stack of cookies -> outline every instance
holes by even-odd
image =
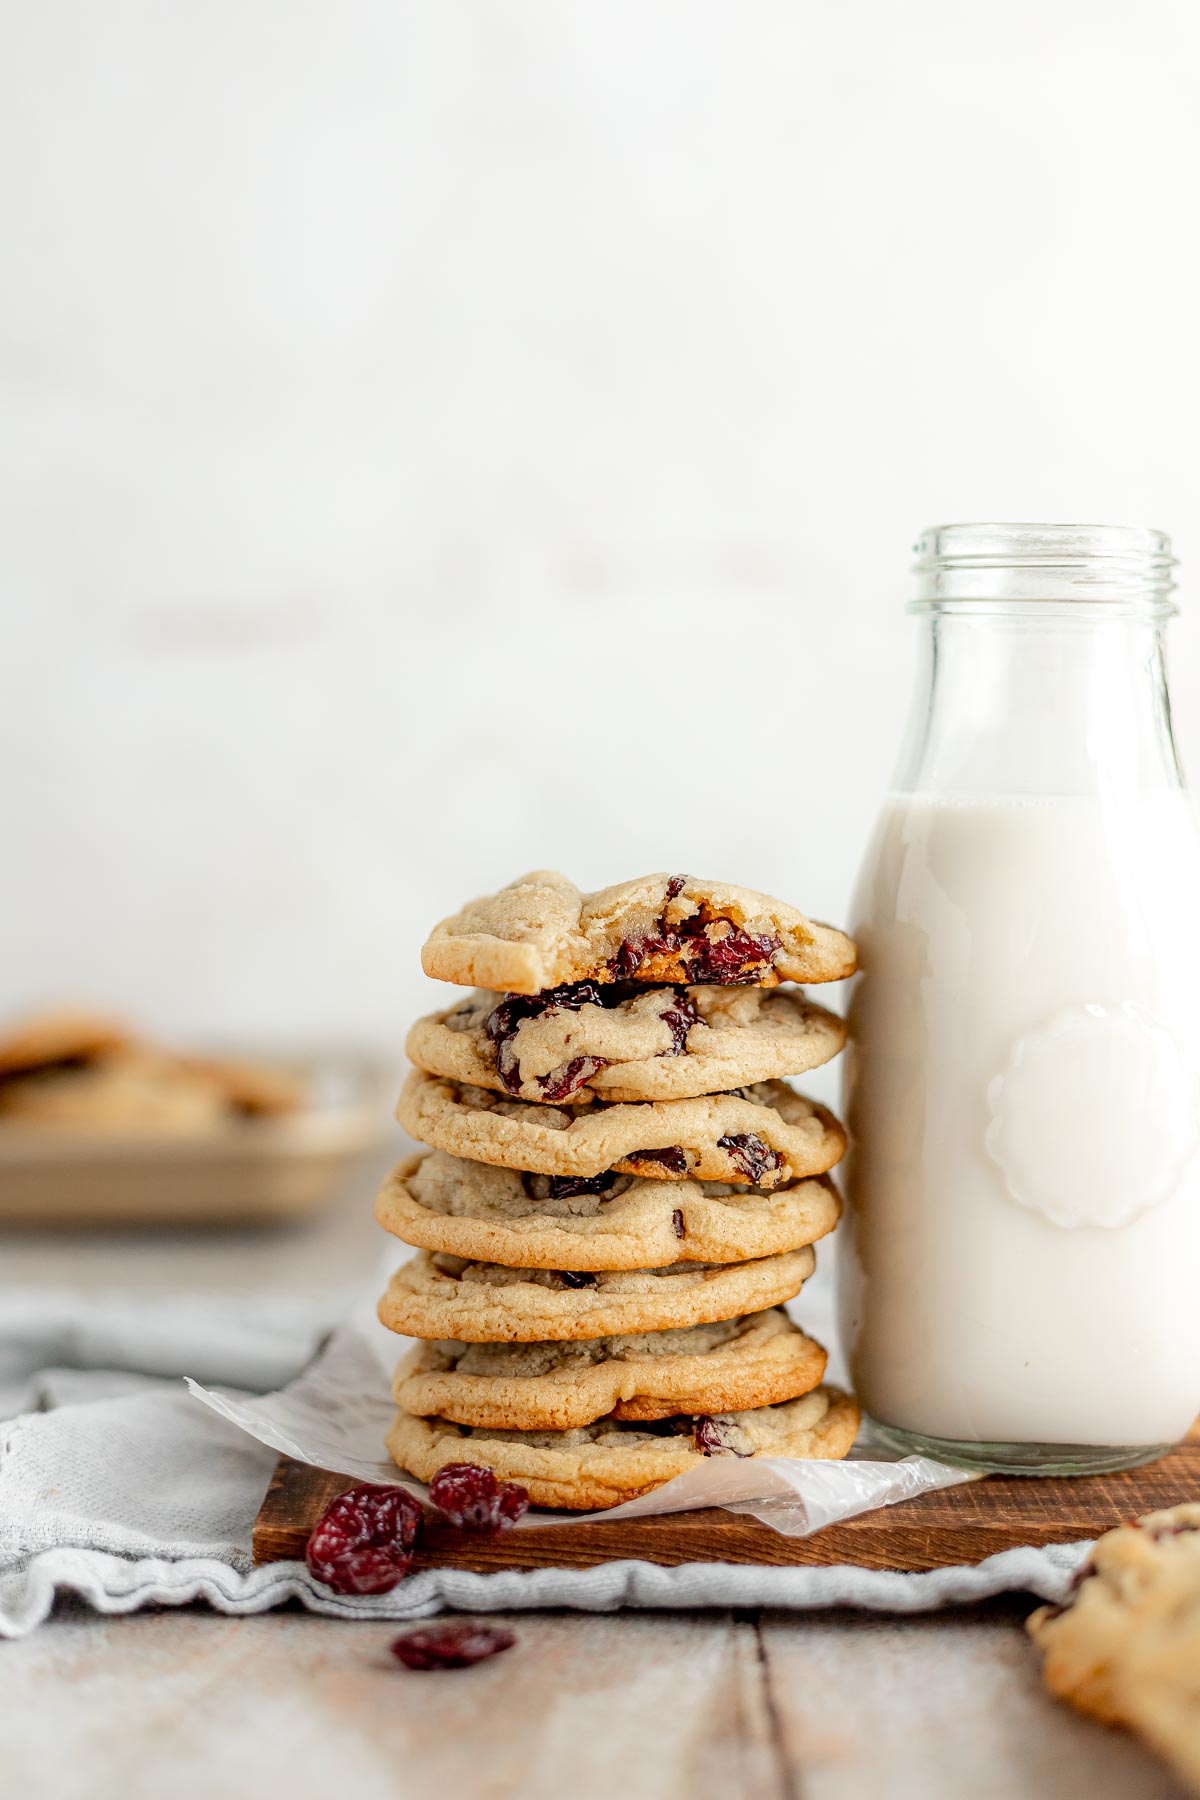
[[[422,953],[426,974],[475,988],[460,1004],[419,1021],[407,1040],[414,1068],[396,1106],[400,1123],[432,1150],[394,1170],[377,1201],[378,1222],[422,1253],[399,1268],[378,1308],[384,1325],[424,1342],[398,1366],[389,1449],[398,1466],[427,1481],[447,1462],[477,1462],[526,1487],[534,1504],[583,1509],[608,1507],[652,1489],[713,1455],[841,1458],[859,1425],[854,1400],[822,1384],[826,1354],[783,1310],[815,1268],[814,1243],[836,1225],[840,1202],[827,1174],[844,1150],[843,1131],[828,1110],[799,1096],[782,1079],[825,1063],[843,1046],[843,1021],[785,982],[817,983],[849,976],[856,965],[852,940],[759,893],[682,876],[655,875],[587,895],[557,873],[539,871],[468,907],[435,928]]]

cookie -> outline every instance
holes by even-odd
[[[125,1027],[118,1021],[106,1015],[78,1010],[61,1009],[32,1015],[12,1028],[0,1038],[0,1078],[60,1064],[75,1064],[124,1047],[129,1041]]]
[[[855,971],[855,945],[842,931],[811,921],[792,907],[751,890],[689,877],[655,874],[586,895],[557,871],[535,871],[493,894],[474,901],[435,927],[422,950],[422,965],[427,975],[466,986],[529,994],[566,984],[636,979],[644,982],[777,985],[780,981],[819,982],[844,978]]]
[[[729,1093],[687,1099],[635,1104],[595,1102],[588,1108],[566,1110],[503,1098],[487,1090],[412,1071],[396,1104],[396,1118],[413,1137],[451,1154],[527,1172],[591,1178],[613,1169],[657,1179],[693,1178],[767,1187],[828,1171],[840,1158],[846,1145],[842,1129],[826,1109],[799,1096],[782,1082],[771,1081]]]
[[[87,1063],[50,1065],[0,1083],[0,1122],[55,1131],[154,1136],[184,1135],[212,1130],[228,1120],[227,1100],[211,1081],[180,1066],[174,1059],[149,1051],[129,1050],[101,1056]]]
[[[1200,1556],[1191,1555],[1149,1599],[1136,1630],[1131,1633],[1117,1683],[1122,1717],[1169,1762],[1194,1791],[1200,1791]]]
[[[684,1261],[727,1263],[757,1259],[811,1244],[834,1228],[841,1202],[826,1178],[791,1183],[770,1191],[687,1180],[669,1183],[610,1172],[590,1181],[529,1174],[461,1159],[436,1151],[400,1164],[387,1179],[376,1202],[376,1220],[389,1232],[413,1246],[514,1267],[584,1270],[643,1269]]]
[[[451,1010],[424,1017],[413,1026],[407,1041],[408,1058],[424,1071],[534,1102],[585,1104],[595,1096],[618,1102],[665,1100],[705,1095],[804,1072],[833,1058],[845,1042],[845,1023],[795,988],[602,986],[587,982],[530,996],[498,996],[480,988]]]
[[[860,1412],[852,1399],[834,1388],[821,1388],[777,1405],[716,1416],[649,1423],[604,1418],[584,1427],[558,1432],[531,1432],[468,1427],[440,1418],[420,1418],[400,1409],[387,1437],[387,1448],[398,1466],[427,1481],[445,1464],[464,1461],[492,1468],[498,1477],[524,1485],[534,1504],[573,1510],[605,1509],[639,1496],[692,1469],[708,1455],[843,1459],[857,1435]]]
[[[669,1330],[580,1341],[503,1344],[426,1343],[413,1350],[398,1366],[392,1391],[399,1406],[410,1414],[439,1417],[464,1425],[539,1432],[575,1429],[605,1417],[648,1421],[680,1414],[716,1414],[766,1406],[798,1397],[818,1386],[825,1372],[826,1353],[778,1308],[731,1320]]]
[[[812,1248],[731,1265],[684,1263],[634,1271],[525,1270],[424,1251],[397,1269],[377,1309],[381,1322],[395,1332],[425,1339],[491,1343],[577,1340],[682,1327],[726,1319],[774,1306],[793,1298],[816,1265]]]
[[[1200,1504],[1186,1504],[1153,1514],[1102,1536],[1077,1578],[1075,1590],[1063,1606],[1042,1607],[1029,1618],[1028,1629],[1045,1656],[1044,1677],[1052,1693],[1108,1723],[1130,1723],[1124,1666],[1147,1617],[1190,1596],[1200,1602]]]
[[[215,1086],[232,1112],[247,1117],[281,1117],[298,1110],[306,1098],[306,1083],[298,1076],[278,1067],[227,1059],[188,1057],[179,1059],[181,1068]]]

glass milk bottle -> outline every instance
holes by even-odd
[[[861,950],[843,1099],[852,1142],[845,1169],[847,1215],[839,1253],[841,1322],[857,1392],[886,1442],[973,1467],[1035,1474],[1096,1472],[1148,1462],[1186,1434],[1200,1406],[1200,1159],[1196,1156],[1200,1051],[1200,848],[1172,737],[1163,655],[1173,561],[1167,537],[1134,528],[963,524],[930,531],[917,545],[918,612],[927,634],[910,736],[860,875],[850,923]]]

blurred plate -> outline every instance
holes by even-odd
[[[56,1130],[9,1121],[0,1126],[0,1224],[51,1226],[260,1224],[296,1220],[312,1215],[330,1202],[358,1159],[382,1142],[391,1120],[384,1065],[363,1057],[318,1053],[304,1058],[263,1058],[274,1066],[298,1073],[309,1086],[309,1102],[294,1113],[275,1118],[236,1119],[208,1130],[170,1136]]]

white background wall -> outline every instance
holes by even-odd
[[[1197,589],[1199,10],[1190,0],[1024,0],[984,6],[953,0],[434,0],[209,0],[193,7],[150,0],[2,0],[0,60],[0,810],[3,1009],[62,993],[118,1000],[160,1026],[222,1034],[332,1031],[395,1045],[424,991],[415,958],[426,925],[470,894],[547,862],[592,885],[662,866],[743,879],[837,920],[902,728],[915,626],[903,617],[910,540],[937,519],[1028,517],[1150,523],[1172,531]],[[1172,666],[1185,755],[1200,756],[1200,628],[1186,591]]]

